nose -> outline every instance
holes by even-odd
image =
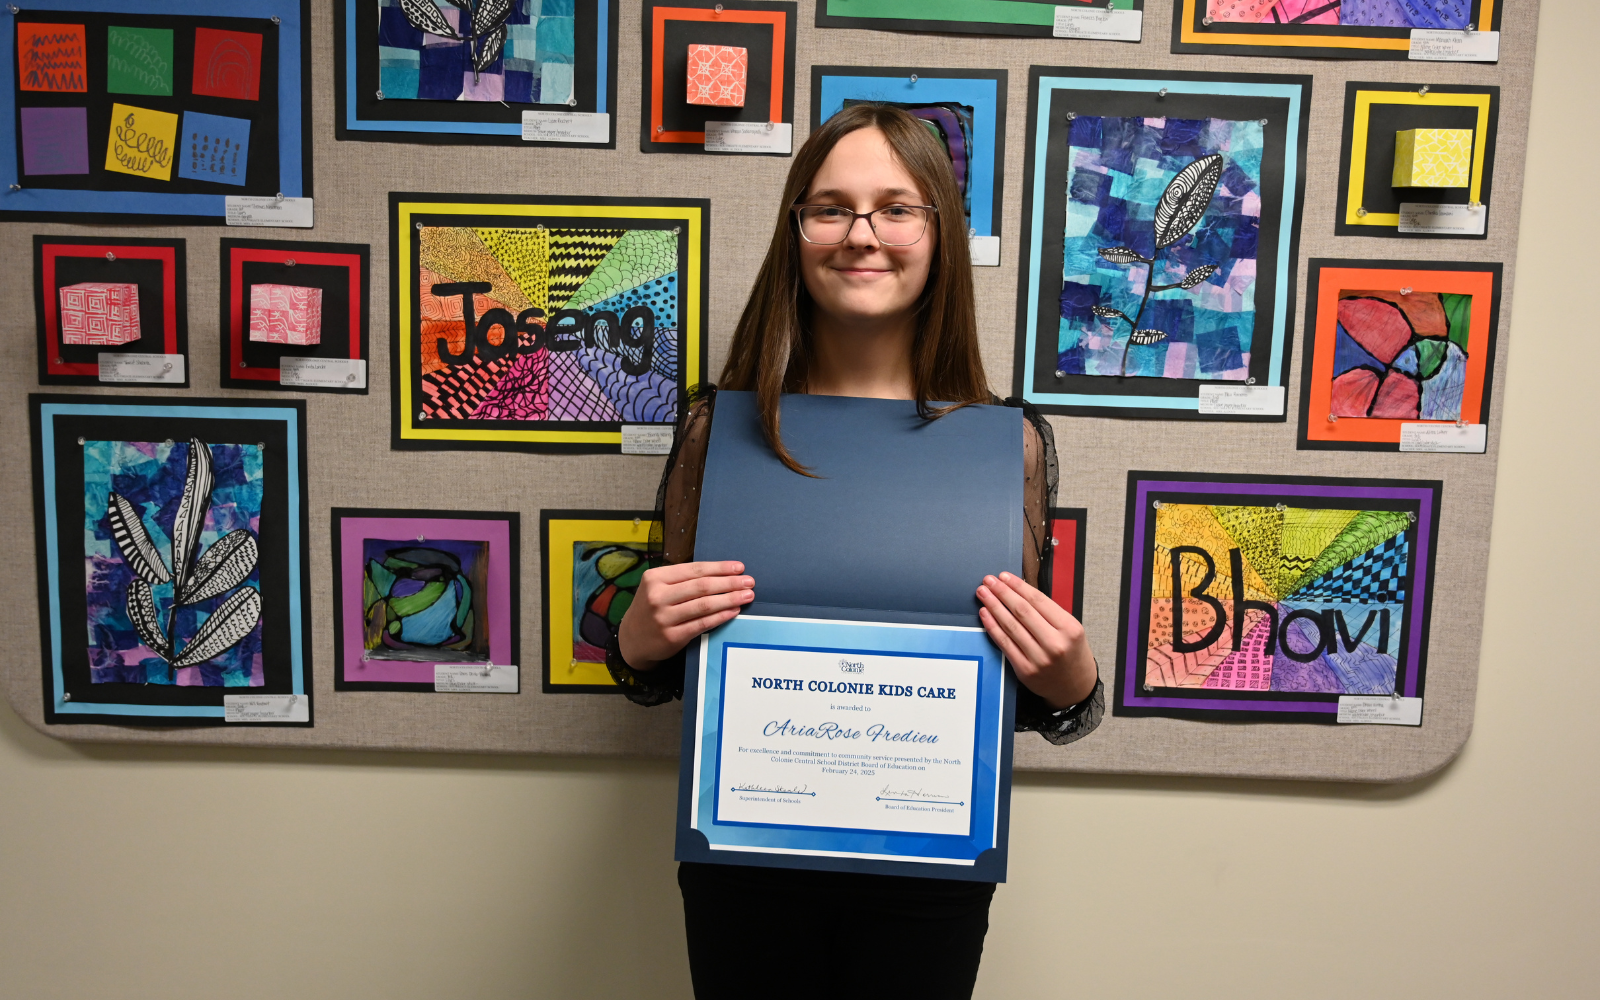
[[[878,241],[875,232],[872,227],[868,216],[857,216],[853,221],[845,242],[850,247],[867,249],[876,248]]]

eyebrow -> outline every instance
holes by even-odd
[[[912,189],[900,188],[880,189],[874,193],[877,197],[894,196],[918,196],[918,192]],[[811,192],[806,196],[811,199],[827,197],[843,197],[845,193],[835,189]]]

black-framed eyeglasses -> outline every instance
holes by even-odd
[[[880,243],[889,246],[908,246],[917,243],[924,236],[928,221],[938,210],[933,206],[905,205],[890,205],[863,214],[837,205],[795,205],[791,209],[798,216],[800,236],[807,242],[816,245],[837,245],[847,238],[858,218],[865,218]]]

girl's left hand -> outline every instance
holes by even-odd
[[[1081,623],[1035,587],[1005,571],[998,576],[986,576],[975,593],[982,604],[979,615],[984,628],[1009,661],[1019,681],[1057,710],[1079,703],[1092,694],[1098,672]]]

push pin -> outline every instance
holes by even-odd
[[[1152,692],[1155,690],[1153,686],[1147,683],[1143,685],[1143,690],[1148,693],[1148,692]]]
[[[719,15],[723,12],[724,8],[722,4],[717,3],[714,8],[715,13]]]
[[[1063,378],[1065,374],[1065,372],[1061,370],[1056,370],[1054,373],[1054,377],[1058,379]]]
[[[10,13],[15,14],[20,13],[20,9],[17,5],[8,3],[7,8]]]
[[[976,238],[977,234],[976,229],[969,227],[968,235],[970,239]]]
[[[1077,112],[1069,111],[1066,114],[1066,120],[1070,122],[1075,120],[1077,116]]]
[[[289,258],[285,260],[285,266],[293,267],[296,263],[293,258]]]
[[[1269,126],[1269,119],[1264,118],[1259,120],[1259,124],[1264,127]]]
[[[641,522],[641,518],[636,517],[632,520],[635,527],[639,526]]]
[[[425,535],[420,532],[416,539],[419,544],[425,544],[426,540]]]
[[[656,132],[659,134],[664,133],[665,130],[663,125],[658,125],[656,128]]]
[[[242,369],[247,367],[246,361],[240,360],[237,366]]]
[[[264,451],[266,450],[267,446],[264,442],[258,442],[257,446],[259,450]]]
[[[1358,208],[1356,213],[1358,217],[1365,217],[1368,213],[1367,209],[1364,206],[1358,207]]]
[[[117,259],[113,252],[108,251],[105,255],[105,259],[109,262],[113,262]]]
[[[1468,206],[1473,212],[1482,208],[1481,202],[1475,200],[1469,202]]]
[[[64,364],[64,359],[60,357],[56,357],[53,362],[58,365]]]
[[[1464,429],[1467,425],[1464,419],[1458,416],[1457,420],[1455,422],[1455,426],[1459,429]]]
[[[918,79],[918,75],[914,73],[909,76],[909,82],[913,85],[917,83]]]
[[[18,183],[13,183],[9,185],[9,189],[14,192],[21,190],[21,185]]]
[[[774,127],[774,123],[770,121],[765,124],[765,130],[769,132],[773,131]]]
[[[576,107],[577,103],[575,96],[570,96],[567,103],[569,107]]]
[[[281,191],[276,193],[275,198],[275,202],[281,204],[285,199],[284,195]]]
[[[385,99],[384,93],[381,89],[376,91],[375,95],[377,100],[381,101]]]
[[[1471,23],[1469,22],[1463,30],[1465,35],[1472,35],[1476,30],[1475,23]]]
[[[681,234],[681,227],[675,226],[672,231],[675,235]]]
[[[70,692],[63,693],[62,700],[64,702],[69,702],[72,700],[72,696]],[[15,9],[13,6],[13,12]]]
[[[1164,99],[1168,94],[1168,88],[1163,87],[1158,91],[1157,96],[1160,99]]]
[[[274,15],[270,18],[271,22],[275,25],[281,25],[281,21],[279,16]]]
[[[416,418],[419,422],[427,418],[425,412],[419,412]]]
[[[423,224],[419,221],[415,223],[415,227],[419,232],[424,228]]]
[[[173,365],[169,362],[164,364],[161,370],[163,374],[164,374],[172,370]]]
[[[1203,19],[1202,23],[1206,26],[1211,26],[1214,22],[1211,16],[1208,13]]]
[[[1280,502],[1274,505],[1275,510],[1281,513],[1287,510],[1286,505]]]
[[[1338,415],[1330,412],[1327,417],[1327,421],[1330,423],[1337,423],[1339,419]]]
[[[86,444],[86,438],[80,435],[77,439],[78,444],[81,446]]]
[[[1407,286],[1403,287],[1399,290],[1401,295],[1406,296],[1412,294],[1414,288]]]
[[[1161,510],[1164,506],[1162,501],[1158,500],[1153,500],[1152,503],[1153,508],[1157,510]]]
[[[1415,523],[1417,519],[1416,513],[1411,511],[1407,511],[1407,518],[1410,523]]]
[[[1430,86],[1426,84],[1419,86],[1417,93],[1421,97],[1426,97],[1430,90]]]

